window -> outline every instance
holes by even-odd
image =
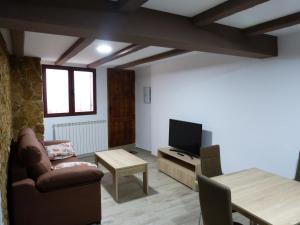
[[[43,83],[44,105],[44,111],[45,117],[66,116],[96,114],[96,86],[95,75],[96,73],[94,69],[79,68],[73,67],[68,67],[47,65],[43,65]]]

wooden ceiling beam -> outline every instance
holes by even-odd
[[[174,49],[181,49],[232,55],[259,58],[273,57],[277,55],[277,38],[267,35],[257,36],[253,37],[245,36],[239,29],[231,28],[224,26],[220,29],[220,25],[212,24],[216,29],[212,32],[208,30],[194,26],[187,17],[172,14],[149,9],[141,7],[136,13],[124,13],[116,11],[102,10],[87,10],[53,7],[35,4],[16,3],[9,1],[1,3],[0,12],[0,27],[11,29],[21,29],[29,31],[87,38],[91,38],[129,43],[133,43],[144,46],[157,46],[166,47]]]
[[[248,28],[244,29],[244,33],[247,35],[251,36],[265,34],[265,33],[277,30],[288,27],[296,25],[300,23],[300,12],[298,12],[293,14],[276,19],[259,24]]]
[[[24,56],[24,50],[25,32],[22,30],[10,30],[11,41],[12,49],[12,53],[17,56],[21,57]]]
[[[167,58],[183,54],[190,52],[186,50],[174,49],[172,50],[158,54],[144,58],[140,59],[124,64],[120,65],[114,68],[119,69],[124,69],[136,66],[142,64],[151,62]]]
[[[119,0],[119,10],[123,12],[132,12],[138,10],[142,5],[148,1],[149,0]]]
[[[93,62],[87,65],[88,68],[95,68],[106,63],[117,59],[121,57],[123,57],[127,55],[142,49],[146,48],[148,46],[143,46],[132,44],[110,55]]]
[[[55,65],[62,65],[70,59],[76,55],[91,44],[95,39],[93,38],[79,38],[72,46],[63,53],[55,63]]]
[[[101,10],[108,10],[112,11],[114,10],[118,10],[118,3],[117,1],[105,0],[88,0],[88,4],[87,5],[87,0],[1,0],[1,2],[21,3],[34,5],[38,5],[48,7],[66,8],[77,9],[92,10],[96,11]]]
[[[0,31],[0,48],[2,48],[6,55],[9,55],[9,53],[6,41],[5,40],[3,37],[2,33]]]
[[[263,3],[268,1],[270,0],[229,0],[216,6],[201,13],[197,15],[193,18],[193,23],[197,26],[204,26],[212,23],[221,19],[242,11]]]

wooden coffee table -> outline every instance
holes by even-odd
[[[111,172],[113,176],[113,180],[114,192],[115,200],[118,201],[118,181],[119,177],[131,175],[142,172],[143,174],[143,189],[146,194],[148,194],[148,163],[132,154],[122,149],[118,149],[116,150],[109,150],[95,153],[96,163],[100,163],[102,165]]]

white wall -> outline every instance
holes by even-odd
[[[52,129],[53,124],[61,123],[78,122],[86,121],[101,120],[106,120],[107,122],[107,72],[105,68],[97,69],[96,77],[97,95],[97,114],[93,115],[78,116],[60,117],[44,118],[45,132],[45,140],[52,140],[53,138],[53,127]],[[104,136],[106,136],[106,141],[108,138],[107,127],[106,125],[106,130]]]
[[[136,120],[136,147],[138,147],[146,150],[151,151],[151,104],[148,104],[144,103],[144,87],[150,87],[151,85],[151,72],[149,68],[144,68],[140,69],[136,69],[135,87],[135,98]]]
[[[144,73],[151,76],[152,95],[151,112],[151,150],[155,155],[159,147],[168,146],[168,123],[170,118],[202,123],[204,129],[212,132],[212,144],[220,144],[223,169],[226,173],[252,167],[258,167],[290,178],[294,176],[300,145],[300,62],[300,33],[279,38],[279,57],[264,59],[253,59],[205,53],[194,53],[168,60],[149,66],[144,67]],[[142,78],[143,69],[139,69],[138,73]],[[137,126],[137,135],[141,132],[141,127]],[[136,109],[137,113],[142,112],[142,109]],[[136,115],[141,120],[142,115]],[[138,144],[143,147],[143,142]],[[140,81],[136,83],[144,83]]]

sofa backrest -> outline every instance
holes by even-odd
[[[27,170],[26,167],[19,162],[17,154],[18,153],[18,149],[17,142],[16,142],[12,140],[10,147],[9,161],[8,164],[8,183],[9,187],[12,183],[28,178]]]
[[[17,154],[18,160],[21,165],[26,168],[28,176],[29,177],[35,180],[41,175],[51,170],[51,163],[48,157],[43,145],[38,141],[33,130],[29,128],[24,128],[26,129],[21,130],[19,134],[18,141]]]

